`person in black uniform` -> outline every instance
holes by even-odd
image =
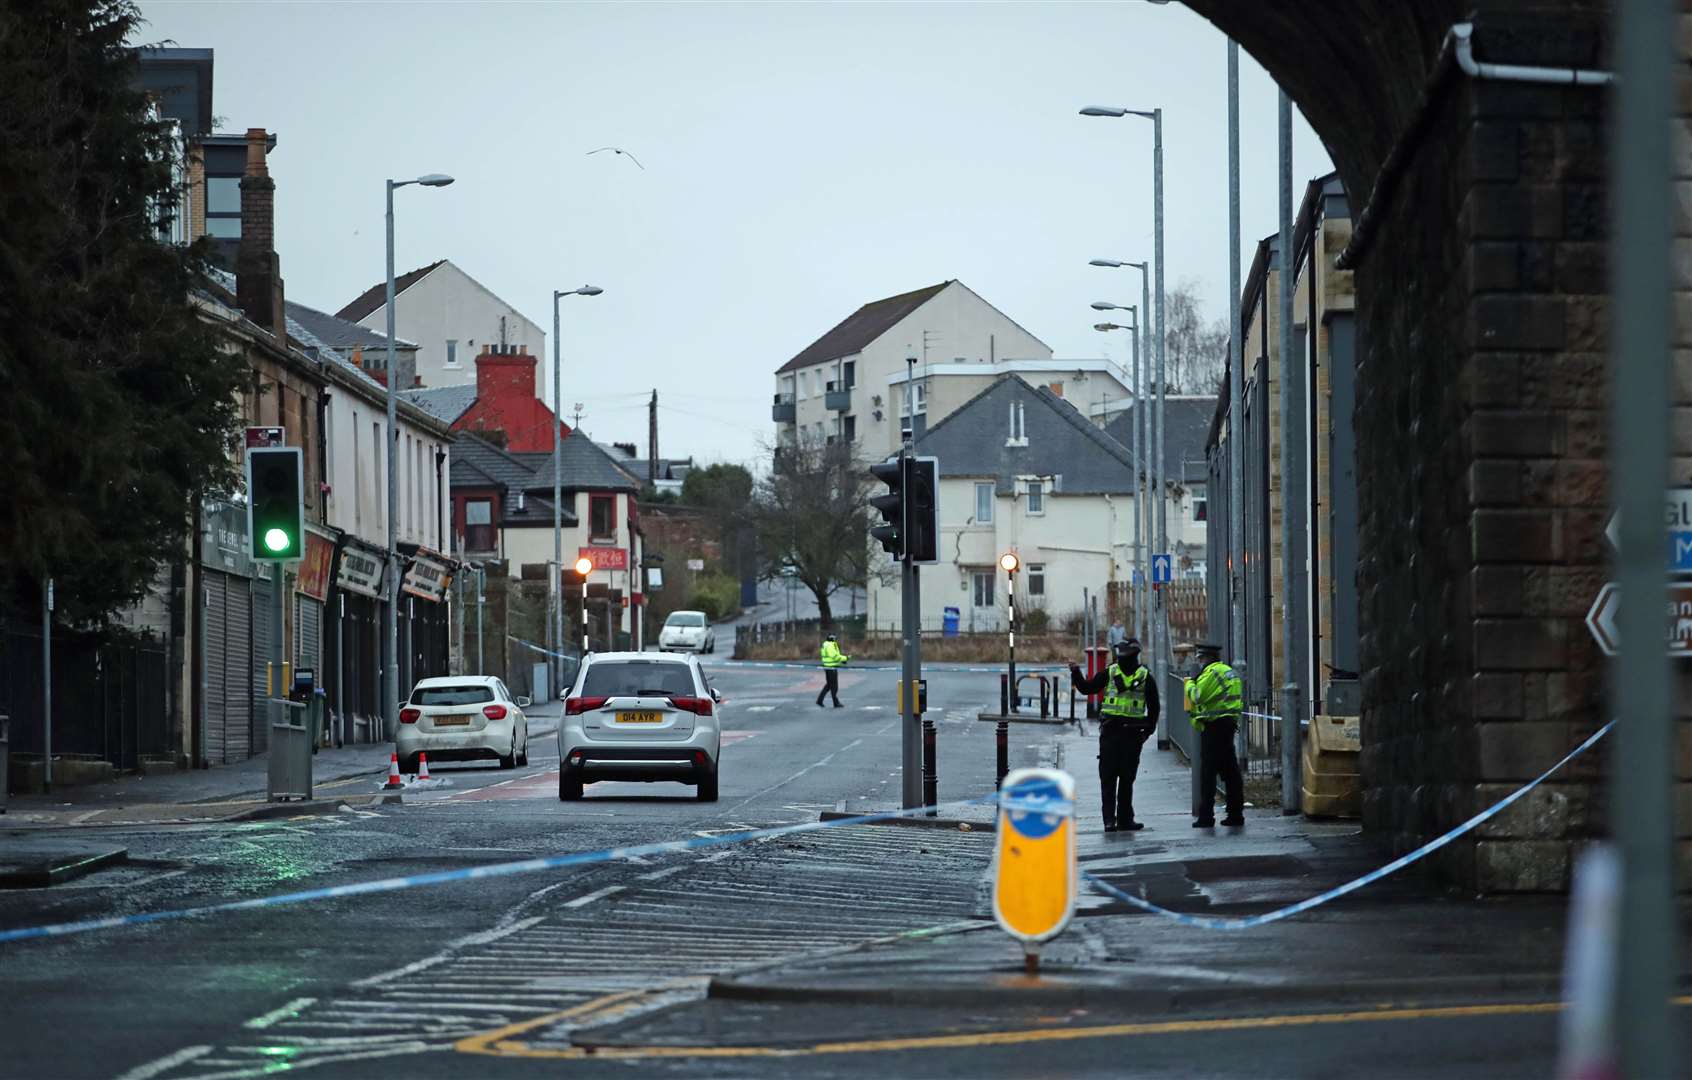
[[[1160,699],[1156,680],[1140,660],[1140,645],[1137,639],[1129,638],[1114,645],[1112,664],[1088,679],[1075,664],[1069,665],[1074,688],[1088,694],[1103,694],[1100,710],[1099,763],[1104,827],[1106,832],[1139,830],[1145,827],[1134,816],[1132,795],[1144,743],[1155,730],[1160,713]]]

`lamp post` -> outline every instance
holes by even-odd
[[[548,601],[552,612],[547,627],[548,661],[555,690],[562,671],[560,657],[554,654],[562,651],[564,637],[562,603],[562,584],[561,463],[561,360],[560,299],[568,295],[597,296],[604,290],[594,285],[584,285],[577,289],[553,292],[554,339],[553,390],[553,507],[554,561],[549,573]]]
[[[1142,410],[1136,409],[1133,414],[1133,433],[1130,440],[1134,443],[1135,472],[1135,572],[1131,577],[1135,605],[1136,633],[1143,640],[1147,632],[1149,617],[1144,600],[1140,569],[1146,564],[1146,545],[1148,529],[1144,509],[1144,490],[1140,484],[1145,455],[1140,445],[1144,415]],[[1132,305],[1117,305],[1102,301],[1096,301],[1090,305],[1094,310],[1103,311],[1115,310],[1128,311],[1134,318],[1134,325],[1126,327],[1111,323],[1094,324],[1094,329],[1102,332],[1121,329],[1131,331],[1133,346],[1132,362],[1136,399],[1140,397],[1142,383],[1138,332],[1144,323],[1139,309]]]
[[[589,651],[588,580],[593,568],[592,560],[586,557],[580,557],[574,565],[574,569],[581,579],[582,618],[582,652],[584,661]]]
[[[399,697],[398,672],[399,668],[397,614],[399,586],[397,541],[398,511],[398,482],[397,457],[398,447],[395,340],[396,336],[395,290],[394,190],[406,186],[444,187],[454,182],[452,176],[431,173],[409,180],[386,180],[386,267],[385,290],[386,327],[386,375],[385,416],[387,428],[387,498],[386,511],[387,559],[386,580],[388,596],[386,619],[385,698],[383,712],[386,729],[383,737],[392,737]]]
[[[1136,497],[1137,515],[1150,491],[1148,462],[1150,458],[1151,434],[1149,420],[1150,405],[1147,378],[1142,366],[1141,353],[1137,348],[1134,355],[1134,390],[1136,405],[1132,437],[1134,454],[1137,460]],[[1150,617],[1145,604],[1145,595],[1149,585],[1149,523],[1138,519],[1141,561],[1135,595],[1138,608],[1137,636],[1143,641],[1149,640]],[[1139,270],[1142,280],[1142,300],[1136,344],[1149,336],[1150,294],[1150,269],[1148,260],[1139,262],[1093,258],[1088,265],[1107,268],[1131,268]],[[1148,341],[1145,364],[1150,363],[1150,346]]]
[[[1156,297],[1152,329],[1156,336],[1155,345],[1157,403],[1154,417],[1153,459],[1155,479],[1157,552],[1168,550],[1164,414],[1166,391],[1165,363],[1166,343],[1165,324],[1162,111],[1160,107],[1149,110],[1091,106],[1079,110],[1082,116],[1119,118],[1130,116],[1151,120],[1154,128],[1153,167],[1154,195],[1154,250]],[[1154,656],[1158,665],[1168,668],[1166,612],[1160,590],[1157,594],[1157,623],[1154,628]]]
[[[1015,576],[1020,564],[1019,558],[1015,552],[1006,552],[999,558],[999,565],[1007,573],[1008,651],[1008,711],[1014,714],[1017,710],[1018,700],[1015,660],[1015,616],[1016,612],[1014,590]]]

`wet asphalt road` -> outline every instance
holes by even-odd
[[[1492,1012],[1386,1011],[1373,1001],[1279,1009],[1268,991],[1260,1005],[1171,1017],[1076,1009],[1051,1013],[720,1001],[702,996],[709,975],[981,917],[990,841],[985,835],[864,825],[657,857],[98,932],[61,940],[0,946],[0,1077],[184,1080],[300,1072],[322,1077],[735,1076],[1548,1076],[1554,1065],[1557,1015],[1535,1007]],[[256,823],[103,831],[130,846],[131,864],[55,889],[0,893],[0,927],[142,912],[567,852],[712,835],[809,820],[841,798],[896,798],[899,744],[890,671],[851,671],[841,682],[848,709],[819,711],[811,701],[821,680],[814,671],[712,666],[726,699],[721,802],[703,805],[682,785],[595,784],[580,804],[556,800],[556,746],[537,720],[530,767],[511,773],[480,765],[436,769],[449,786],[408,796],[404,806]],[[940,730],[942,798],[977,797],[992,786],[992,729],[970,718],[997,690],[991,675],[929,671],[930,698]],[[1018,760],[1034,756],[1036,736],[1016,743]]]

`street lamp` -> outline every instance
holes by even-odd
[[[386,267],[385,290],[386,322],[386,391],[385,411],[388,439],[387,468],[387,578],[388,603],[386,615],[387,661],[385,684],[385,737],[393,732],[399,692],[399,668],[397,607],[399,599],[397,536],[398,512],[398,448],[395,339],[396,335],[395,291],[394,190],[406,186],[444,187],[454,182],[452,177],[437,173],[429,173],[410,180],[386,179]]]
[[[582,652],[584,661],[589,650],[588,582],[593,566],[592,560],[584,556],[578,559],[574,565],[574,569],[581,579],[582,613]]]
[[[1165,496],[1165,365],[1166,339],[1165,328],[1162,112],[1161,108],[1142,110],[1114,107],[1090,106],[1079,110],[1082,116],[1116,118],[1131,116],[1151,120],[1154,126],[1153,170],[1154,174],[1154,249],[1156,288],[1155,318],[1151,320],[1155,335],[1157,400],[1153,423],[1152,488],[1156,495],[1157,551],[1168,550],[1167,503]],[[1167,666],[1167,628],[1163,623],[1166,617],[1160,592],[1157,599],[1160,617],[1155,629],[1154,657]],[[1105,265],[1108,260],[1097,260],[1094,265]]]
[[[558,572],[556,577],[561,578],[562,561],[561,484],[561,343],[559,302],[563,296],[598,296],[604,291],[595,285],[584,285],[574,290],[553,291],[554,333],[553,408],[553,500],[554,566]],[[553,615],[548,621],[547,632],[549,653],[563,652],[562,580],[549,580],[548,599]],[[548,655],[555,686],[562,673],[561,658],[556,655]],[[549,569],[549,579],[555,577],[554,570]]]
[[[1144,594],[1149,578],[1149,566],[1145,558],[1149,545],[1149,523],[1139,511],[1150,491],[1148,463],[1151,456],[1150,403],[1140,350],[1136,348],[1133,358],[1133,381],[1136,406],[1133,418],[1133,450],[1139,466],[1136,477],[1137,539],[1139,550],[1141,582],[1136,586],[1139,625],[1137,629],[1140,640],[1147,640],[1149,633],[1149,615]],[[1142,280],[1142,303],[1139,310],[1146,318],[1135,338],[1136,345],[1148,336],[1151,311],[1149,262],[1095,258],[1088,262],[1094,267],[1138,269]],[[1148,346],[1146,363],[1150,359]]]
[[[1007,551],[999,557],[999,565],[1007,573],[1008,649],[1008,711],[1015,714],[1018,704],[1018,694],[1015,661],[1015,597],[1014,590],[1015,576],[1020,564],[1019,558],[1015,552]]]
[[[1133,331],[1133,375],[1136,406],[1133,416],[1133,431],[1131,437],[1135,462],[1135,561],[1136,571],[1132,585],[1135,602],[1136,632],[1142,639],[1147,635],[1150,622],[1144,595],[1145,583],[1139,579],[1143,574],[1148,578],[1146,552],[1148,525],[1145,509],[1145,494],[1150,489],[1140,486],[1146,459],[1146,435],[1143,384],[1141,377],[1138,330],[1144,326],[1138,321],[1139,313],[1133,305],[1121,306],[1099,301],[1090,306],[1097,310],[1125,310],[1135,315],[1135,326],[1123,326],[1113,323],[1096,323],[1093,328],[1098,331],[1123,330]]]

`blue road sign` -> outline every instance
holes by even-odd
[[[1152,555],[1152,579],[1154,584],[1162,584],[1169,583],[1172,579],[1172,556],[1166,553]]]
[[[1692,574],[1692,488],[1679,487],[1668,489],[1665,511],[1666,541],[1666,568],[1672,574]],[[1612,545],[1619,547],[1619,514],[1612,514],[1604,533]]]

